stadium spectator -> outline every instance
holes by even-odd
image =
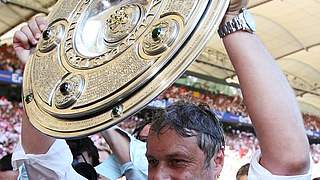
[[[9,45],[5,44],[1,46],[0,47],[0,70],[4,70],[7,71],[14,73],[22,74],[24,65],[23,64],[22,62],[18,60],[15,54],[15,52],[12,46],[7,46]]]
[[[12,168],[11,162],[12,154],[8,154],[4,156],[0,159],[0,180],[16,180],[18,176],[18,172],[17,171],[13,171],[13,166]]]
[[[304,124],[306,128],[307,129],[308,129],[312,131],[320,132],[320,118],[313,115],[307,114],[303,114]]]
[[[73,160],[72,165],[76,172],[90,180],[96,180],[98,179],[98,175],[94,168],[95,166],[99,165],[99,155],[97,147],[96,147],[91,139],[87,137],[71,140],[66,141],[71,151],[73,156]]]
[[[247,180],[248,178],[248,173],[250,165],[248,162],[247,164],[243,165],[238,171],[236,175],[236,180]]]
[[[97,172],[101,175],[111,180],[115,180],[123,176],[125,176],[127,180],[143,179],[147,179],[147,168],[148,166],[146,157],[144,155],[146,151],[146,145],[143,141],[138,140],[133,136],[122,129],[116,126],[105,130],[100,133],[104,138],[112,151],[112,154],[102,163],[96,167]]]

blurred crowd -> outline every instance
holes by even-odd
[[[0,97],[0,158],[8,153],[12,153],[14,146],[18,140],[21,128],[21,124],[22,116],[23,112],[22,103],[8,101],[5,97]]]
[[[253,154],[255,151],[259,149],[258,141],[254,134],[249,132],[246,132],[238,130],[232,130],[231,132],[225,133],[226,151],[230,152],[230,154],[233,154],[235,159],[236,157],[237,159],[241,158],[250,158]]]
[[[250,119],[247,112],[246,107],[241,96],[229,96],[222,94],[214,94],[206,92],[201,92],[189,90],[189,89],[183,86],[178,87],[176,86],[172,86],[169,88],[157,98],[158,104],[163,104],[167,105],[179,100],[186,99],[195,103],[200,103],[200,102],[208,104],[214,111],[223,112],[227,112],[241,117],[242,122],[251,123]],[[308,114],[303,114],[304,123],[307,130],[315,131],[320,132],[320,118],[316,116]]]
[[[217,111],[233,113],[240,116],[247,116],[247,112],[241,97],[240,96],[232,97],[220,94],[216,95],[204,94],[189,90],[185,87],[180,87],[172,86],[158,97],[155,101],[159,105],[163,104],[168,105],[180,99],[187,99],[194,102],[205,102],[213,109]],[[18,140],[20,132],[23,109],[22,111],[22,103],[9,101],[4,97],[0,97],[0,157],[1,157],[8,153],[12,152],[14,145]],[[226,134],[226,150],[230,151],[233,154],[240,158],[249,157],[259,148],[257,139],[254,134],[240,131],[238,130],[233,130]],[[303,114],[306,128],[315,131],[319,131],[320,123],[320,119],[314,115]],[[143,120],[143,118],[137,116],[132,116],[118,125],[131,134],[137,123]],[[105,140],[98,135],[95,135],[91,137],[99,149],[105,151],[109,151],[107,146]],[[320,145],[311,145],[311,150],[314,162],[318,163],[320,160]]]
[[[304,123],[306,128],[307,129],[308,129],[312,131],[320,132],[320,118],[316,116],[308,114],[303,114]]]
[[[0,70],[3,70],[11,72],[11,73],[22,74],[24,65],[17,59],[13,48],[12,46],[9,46],[5,44],[1,46],[0,47],[0,60],[1,58],[0,65]]]
[[[211,109],[221,112],[228,112],[237,115],[245,117],[249,116],[248,115],[246,108],[246,107],[243,102],[243,98],[239,96],[232,96],[234,97],[223,95],[222,93],[216,94],[211,93],[207,92],[203,92],[193,91],[188,89],[184,86],[172,86],[169,88],[157,98],[160,100],[163,100],[168,101],[169,104],[176,101],[184,99],[197,103],[205,103],[209,105]]]
[[[237,159],[241,158],[245,158],[250,159],[254,152],[259,149],[259,145],[258,140],[254,134],[252,133],[236,130],[232,130],[232,132],[226,133],[225,132],[226,150],[230,152],[234,155],[232,156]],[[320,144],[311,144],[310,147],[312,159],[315,164],[316,164],[320,163]]]

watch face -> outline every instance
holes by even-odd
[[[246,22],[246,23],[250,29],[254,32],[256,31],[256,26],[253,16],[249,12],[248,10],[244,10],[243,13],[244,18]]]

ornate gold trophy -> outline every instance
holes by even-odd
[[[146,105],[177,79],[199,54],[207,41],[216,30],[228,6],[229,0],[75,0],[60,0],[49,15],[49,25],[38,45],[31,59],[26,66],[23,85],[23,96],[25,109],[32,124],[43,133],[60,138],[69,138],[87,135],[100,131],[117,123],[135,113]]]

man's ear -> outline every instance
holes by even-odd
[[[224,163],[224,150],[222,149],[218,151],[211,160],[213,165],[214,165],[214,170],[216,175],[217,174],[219,176],[222,170]]]

